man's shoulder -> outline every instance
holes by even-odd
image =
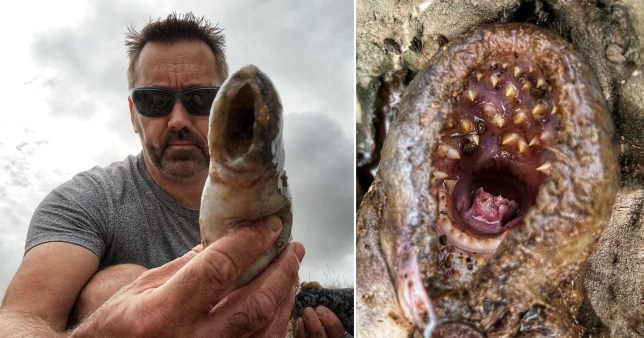
[[[71,181],[80,180],[85,180],[90,179],[99,181],[119,179],[127,179],[139,174],[138,171],[140,156],[128,155],[124,160],[112,162],[112,163],[106,166],[95,166],[90,169],[80,172],[73,177]]]
[[[142,161],[139,156],[128,155],[124,160],[114,162],[106,166],[96,166],[92,168],[78,173],[71,178],[54,189],[52,193],[56,193],[71,194],[79,196],[83,196],[94,193],[98,190],[105,192],[110,191],[127,189],[127,185],[141,185],[141,175],[139,171],[139,161]]]

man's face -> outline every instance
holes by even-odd
[[[132,101],[129,97],[131,119],[135,132],[139,134],[148,166],[154,176],[161,174],[167,180],[206,176],[209,163],[209,157],[207,137],[208,129],[208,116],[195,116],[188,113],[180,100],[176,101],[170,114],[162,117],[148,117],[137,114]],[[175,90],[185,89],[198,86],[211,86],[220,85],[222,81],[216,71],[214,56],[204,41],[179,41],[171,43],[148,42],[144,45],[136,65],[136,79],[133,87],[157,87]]]

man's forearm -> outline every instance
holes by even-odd
[[[38,338],[53,337],[57,338],[68,337],[70,334],[63,332],[55,332],[46,321],[36,316],[26,312],[7,309],[0,309],[0,336],[5,337],[12,338],[33,337]]]

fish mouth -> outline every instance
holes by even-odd
[[[439,214],[438,227],[455,245],[467,251],[483,253],[490,253],[494,251],[507,231],[521,224],[525,215],[534,204],[539,188],[546,178],[548,168],[547,159],[556,134],[558,108],[555,104],[555,94],[546,74],[527,58],[519,57],[516,53],[488,60],[472,68],[461,90],[452,94],[452,109],[446,117],[441,138],[433,154],[437,170],[433,174],[433,183],[439,198]]]
[[[230,103],[230,110],[228,114],[228,119],[225,121],[226,125],[224,139],[225,148],[231,158],[237,158],[247,153],[253,142],[254,137],[255,109],[255,100],[253,91],[250,85],[246,84],[240,88],[236,94],[232,99]]]

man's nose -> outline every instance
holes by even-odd
[[[191,126],[192,122],[189,114],[183,105],[180,100],[176,100],[172,109],[169,115],[168,128],[176,130],[181,130],[187,127],[189,128]]]

